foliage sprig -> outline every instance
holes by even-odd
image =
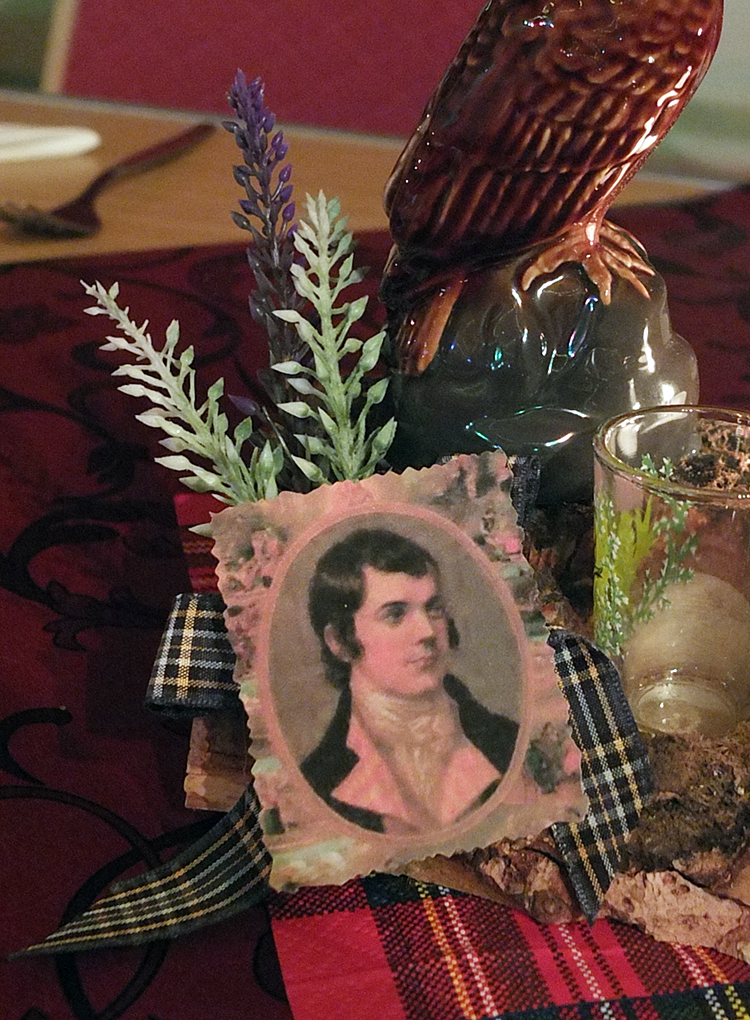
[[[179,480],[193,491],[214,493],[221,501],[232,504],[275,497],[278,492],[276,479],[283,465],[283,450],[268,440],[256,443],[249,458],[243,459],[243,447],[254,431],[253,418],[245,417],[230,434],[228,418],[220,409],[224,378],[217,379],[207,391],[205,400],[198,403],[193,347],[189,346],[178,355],[179,323],[174,319],[167,328],[163,348],[157,350],[147,330],[148,321],[139,326],[130,318],[128,308],[121,309],[117,303],[119,288],[116,282],[108,291],[100,282],[90,285],[83,282],[85,292],[97,302],[85,310],[89,315],[106,315],[116,323],[121,335],[109,336],[101,350],[127,353],[135,362],[120,364],[111,374],[133,380],[117,388],[125,394],[146,399],[154,406],[135,417],[147,426],[160,429],[167,435],[159,441],[172,455],[156,458],[158,464],[185,473]],[[211,466],[194,462],[196,456]]]
[[[160,442],[171,454],[156,461],[169,469],[184,472],[181,481],[196,492],[211,492],[224,502],[233,503],[276,497],[286,455],[313,485],[344,479],[359,481],[369,476],[386,455],[397,427],[394,420],[368,432],[368,417],[373,407],[383,401],[389,381],[386,377],[366,386],[365,378],[378,362],[385,335],[382,331],[364,341],[350,335],[350,329],[363,317],[368,298],[364,296],[346,302],[342,292],[363,278],[353,264],[354,241],[341,215],[338,199],[328,201],[321,191],[317,199],[307,198],[308,221],[300,221],[294,244],[307,264],[292,263],[291,274],[297,294],[314,310],[315,324],[295,309],[277,310],[274,315],[293,326],[311,363],[288,359],[272,366],[302,399],[278,402],[278,409],[296,419],[308,419],[316,426],[314,433],[294,433],[305,455],[291,452],[280,433],[272,441],[256,434],[252,417],[245,417],[230,434],[229,422],[220,405],[225,381],[220,378],[209,387],[205,399],[198,404],[193,347],[187,347],[178,354],[179,324],[174,320],[168,327],[162,349],[155,348],[145,322],[139,327],[117,303],[118,284],[106,290],[101,283],[82,286],[97,303],[85,310],[92,315],[107,315],[118,327],[120,335],[108,336],[102,350],[123,352],[133,359],[115,368],[112,374],[132,380],[118,388],[128,395],[147,399],[153,407],[135,416],[138,420],[167,434]],[[352,362],[347,371],[342,363],[347,359]]]
[[[345,301],[342,292],[364,276],[353,264],[354,240],[340,214],[339,201],[307,197],[308,222],[293,223],[296,204],[292,201],[291,164],[285,163],[288,147],[271,111],[265,106],[262,80],[247,81],[239,70],[228,97],[239,121],[224,124],[232,132],[246,162],[233,170],[246,195],[232,218],[253,237],[247,255],[257,285],[250,298],[251,313],[267,334],[271,370],[258,373],[279,414],[264,409],[263,431],[255,431],[252,414],[260,411],[255,403],[234,395],[229,398],[245,417],[232,431],[221,406],[225,380],[217,379],[199,404],[192,346],[178,353],[179,323],[171,322],[161,349],[155,348],[145,322],[139,327],[117,303],[118,284],[107,290],[99,283],[82,286],[97,304],[85,310],[91,315],[107,315],[117,324],[119,335],[109,337],[101,349],[128,354],[133,361],[118,366],[112,373],[132,380],[119,388],[128,395],[147,399],[153,406],[135,417],[144,424],[167,433],[160,441],[171,453],[156,462],[183,473],[181,481],[196,492],[211,492],[229,504],[276,497],[280,485],[303,488],[332,481],[366,479],[384,458],[396,430],[394,419],[368,433],[368,415],[386,396],[387,377],[368,386],[365,378],[378,362],[384,338],[384,331],[364,341],[348,334],[364,313],[368,297]]]
[[[657,504],[654,496],[650,494],[643,505],[617,511],[611,494],[603,490],[595,492],[596,555],[598,570],[594,580],[595,639],[604,652],[613,657],[618,657],[637,624],[651,619],[659,609],[669,604],[668,591],[672,585],[689,581],[694,575],[694,569],[688,565],[697,548],[699,535],[689,533],[689,514],[692,504],[687,500],[678,500],[664,493],[660,493],[661,512],[653,513]],[[640,469],[655,478],[670,479],[673,472],[673,463],[666,457],[661,468],[657,468],[650,455],[645,455]]]
[[[389,379],[384,378],[367,387],[362,400],[365,376],[377,365],[385,335],[384,330],[364,341],[348,334],[351,328],[365,313],[367,296],[350,301],[341,300],[343,290],[362,280],[362,272],[353,266],[354,240],[341,216],[339,199],[327,200],[322,190],[315,199],[307,195],[308,222],[301,220],[293,238],[296,249],[304,257],[305,265],[292,264],[291,273],[297,293],[314,307],[319,321],[314,325],[296,309],[276,310],[276,316],[294,326],[301,341],[308,347],[313,360],[310,365],[292,359],[272,365],[304,399],[279,404],[279,409],[298,419],[312,419],[319,427],[319,435],[295,434],[308,456],[292,456],[293,461],[313,483],[348,479],[358,481],[370,475],[388,451],[397,427],[394,418],[370,434],[367,430],[368,414],[385,396]],[[343,360],[358,355],[349,372],[344,371]]]

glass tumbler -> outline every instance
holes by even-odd
[[[750,413],[707,407],[653,407],[619,416],[602,425],[595,438],[595,554],[594,609],[595,641],[619,668],[625,694],[642,731],[721,736],[750,716]]]

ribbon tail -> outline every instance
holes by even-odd
[[[159,867],[112,886],[109,893],[83,913],[40,942],[14,954],[10,959],[48,954],[78,952],[88,949],[130,946],[181,936],[250,908],[267,897],[271,858],[263,843],[258,817],[260,806],[253,789],[249,787],[234,807],[202,838]]]
[[[572,733],[581,753],[582,784],[591,806],[581,822],[553,824],[552,832],[583,911],[589,921],[593,921],[614,875],[622,868],[624,840],[637,824],[644,805],[653,790],[653,775],[647,751],[622,690],[618,673],[611,661],[597,648],[582,638],[569,632],[558,630],[551,633],[549,641],[555,652],[555,662],[563,691],[569,703]]]

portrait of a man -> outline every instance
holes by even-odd
[[[377,870],[398,874],[424,858],[472,851],[504,840],[535,836],[555,822],[581,819],[589,804],[580,782],[580,755],[573,741],[554,657],[510,494],[512,473],[501,450],[477,456],[462,455],[430,468],[374,475],[361,482],[343,482],[226,509],[212,518],[219,587],[226,606],[225,621],[236,656],[234,676],[247,717],[254,788],[261,806],[259,821],[272,862],[269,884],[278,890],[342,883]]]
[[[386,527],[364,527],[335,543],[320,556],[309,584],[308,607],[311,626],[318,640],[327,680],[339,691],[337,707],[319,743],[301,761],[301,772],[317,795],[345,819],[371,831],[401,835],[439,830],[457,822],[486,802],[499,786],[513,755],[519,726],[515,721],[484,706],[452,669],[461,638],[449,611],[436,558],[418,542]]]

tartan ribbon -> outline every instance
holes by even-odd
[[[142,874],[113,885],[105,897],[42,941],[15,954],[15,958],[56,953],[71,953],[87,949],[132,946],[183,935],[226,918],[257,904],[267,896],[271,859],[263,843],[258,817],[260,806],[253,789],[249,787],[234,807],[200,839],[160,866]]]
[[[227,637],[223,616],[224,602],[218,593],[184,593],[175,598],[157,653],[146,695],[146,706],[168,716],[194,716],[224,709],[237,709],[237,686],[233,678],[235,655]]]
[[[618,673],[609,659],[592,644],[569,632],[558,630],[551,632],[550,642],[555,652],[555,662],[563,691],[569,703],[573,737],[581,752],[582,783],[589,800],[589,809],[582,822],[553,824],[552,831],[558,848],[562,855],[582,909],[589,920],[593,920],[614,874],[619,870],[625,837],[636,825],[645,801],[653,789],[653,777],[647,751],[622,690]]]
[[[267,894],[271,859],[262,841],[257,798],[251,786],[234,807],[210,832],[164,865],[115,886],[96,904],[41,942],[15,955],[69,952],[98,947],[133,945],[181,935],[229,916],[260,902]],[[585,915],[591,921],[620,862],[624,837],[636,824],[644,802],[653,787],[649,759],[611,661],[585,639],[566,631],[554,630],[550,637],[562,689],[569,703],[573,735],[581,752],[583,785],[591,806],[581,823],[555,823],[553,833]],[[162,639],[147,695],[147,705],[163,712],[200,714],[237,705],[237,689],[233,679],[234,654],[224,627],[222,598],[213,592],[177,596]]]

